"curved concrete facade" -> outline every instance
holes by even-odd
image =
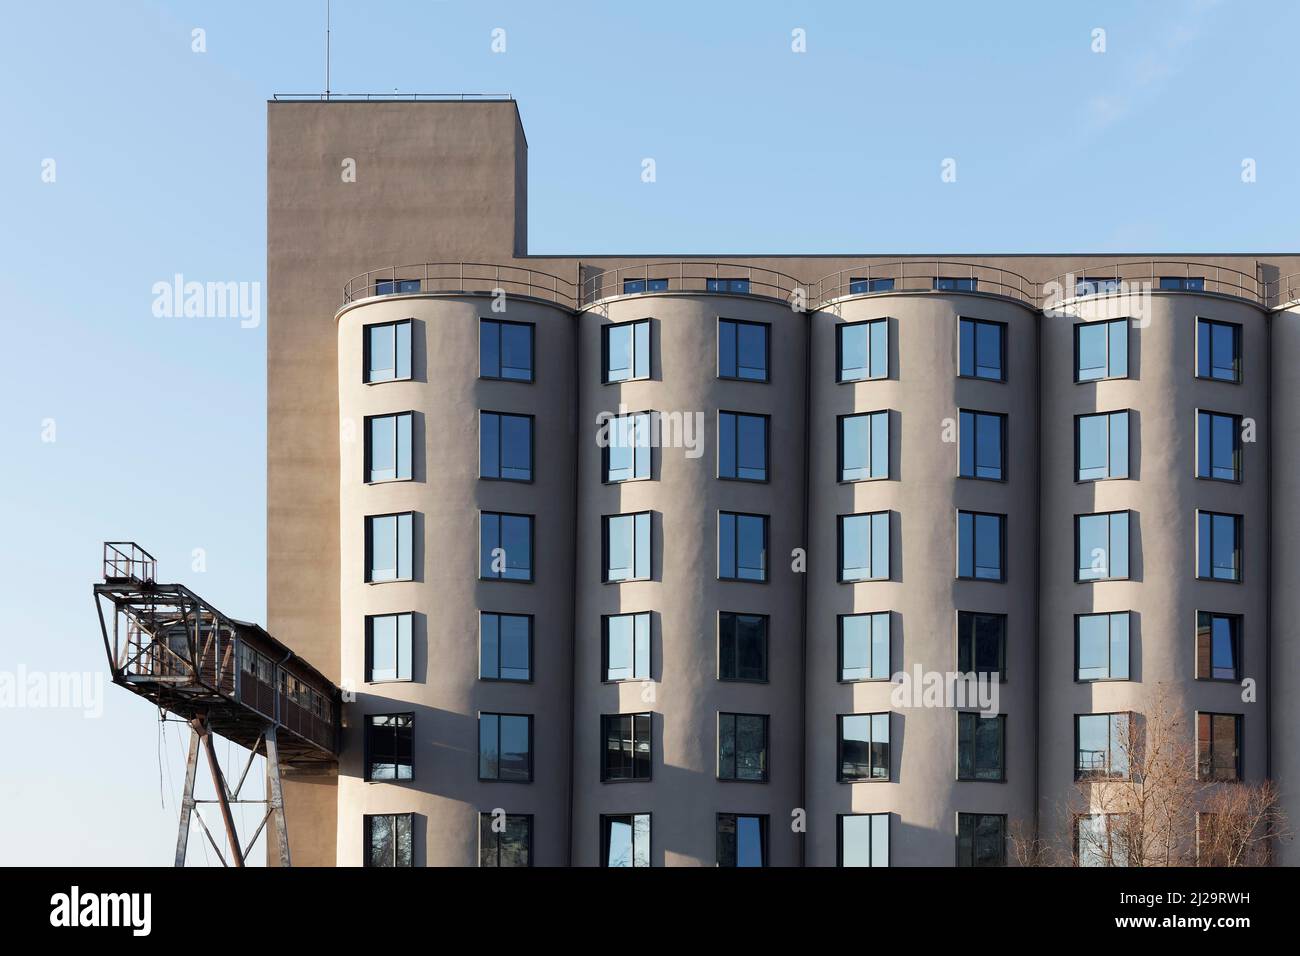
[[[511,814],[533,814],[533,863],[562,866],[569,860],[569,710],[572,644],[575,350],[573,318],[566,310],[513,297],[504,313],[494,311],[491,295],[388,297],[363,301],[338,313],[341,678],[357,695],[346,707],[343,753],[339,771],[337,853],[339,865],[359,865],[363,859],[363,815],[413,812],[415,865],[478,866],[478,814],[500,808]],[[479,411],[513,412],[534,415],[532,482],[486,481],[479,478]],[[534,515],[532,582],[479,580],[479,510]],[[480,781],[478,771],[478,713],[483,712],[533,715],[532,782]],[[479,680],[479,611],[533,615],[532,681],[522,683]],[[366,515],[414,512],[413,580],[366,584],[364,526]],[[532,383],[479,379],[479,323],[482,318],[533,324],[535,373]],[[413,411],[412,479],[368,484],[363,480],[365,416]],[[363,727],[366,715],[412,713],[414,779],[398,782],[365,781]],[[366,615],[413,612],[412,680],[366,684]],[[412,319],[411,379],[363,384],[363,326]]]

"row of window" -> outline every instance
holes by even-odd
[[[1140,753],[1141,744],[1137,722],[1129,712],[1080,715],[1075,716],[1075,779],[1129,779],[1131,760]],[[1243,714],[1196,712],[1196,777],[1205,783],[1242,780]]]

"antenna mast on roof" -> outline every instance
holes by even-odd
[[[330,97],[330,0],[326,0],[327,25],[326,34],[326,76],[325,95],[324,97],[327,101]]]

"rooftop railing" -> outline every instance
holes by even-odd
[[[741,294],[756,295],[788,302],[806,291],[798,279],[783,273],[759,267],[730,263],[702,261],[673,261],[648,263],[603,271],[586,279],[581,286],[580,302],[583,307],[614,296],[661,292],[696,292],[714,294]]]
[[[103,578],[107,581],[119,580],[123,581],[152,582],[156,579],[156,559],[148,552],[134,542],[105,542],[103,546]]]
[[[1265,303],[1271,307],[1277,307],[1300,301],[1300,272],[1266,282],[1264,293]]]
[[[575,285],[572,281],[548,273],[517,266],[469,262],[441,262],[386,267],[364,273],[349,280],[344,289],[344,304],[375,296],[410,294],[452,294],[525,295],[553,302],[570,309],[576,308]]]
[[[1175,291],[1206,292],[1238,297],[1262,305],[1267,303],[1264,292],[1256,275],[1225,267],[1190,261],[1162,260],[1139,260],[1085,268],[1054,277],[1043,283],[1039,303],[1097,295],[1132,294],[1136,291]]]
[[[1010,270],[966,262],[947,260],[902,260],[882,263],[871,262],[830,274],[813,284],[808,297],[810,308],[821,308],[827,303],[842,296],[901,291],[949,291],[978,292],[1006,296],[1036,306],[1038,299],[1038,283]]]

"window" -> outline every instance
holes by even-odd
[[[601,781],[648,780],[651,776],[651,713],[605,715],[601,716],[603,745],[601,767]]]
[[[748,294],[750,290],[750,280],[746,278],[711,278],[706,280],[706,291],[741,294]]]
[[[877,813],[873,814],[837,814],[837,867],[888,867],[890,858],[889,849],[889,813]]]
[[[646,612],[627,614],[603,616],[604,633],[602,663],[603,680],[609,682],[639,680],[650,680],[650,614]]]
[[[725,319],[718,319],[718,378],[765,382],[769,380],[769,328],[768,324]]]
[[[1204,277],[1159,277],[1158,289],[1162,291],[1204,291]]]
[[[890,612],[877,613],[842,615],[838,616],[839,632],[839,681],[846,682],[890,679]]]
[[[479,867],[527,867],[532,865],[531,849],[532,845],[533,815],[529,814],[499,814],[482,811],[479,815],[480,826],[479,849]]]
[[[413,778],[413,714],[395,714],[391,715],[371,715],[366,717],[365,730],[365,750],[366,780],[409,780]]]
[[[768,436],[769,416],[722,411],[719,415],[718,477],[725,479],[760,481],[768,481]]]
[[[1119,411],[1107,413],[1075,416],[1076,481],[1080,482],[1110,479],[1128,478],[1129,438],[1129,411]]]
[[[668,278],[647,278],[645,279],[623,279],[623,294],[631,294],[664,291],[668,291]]]
[[[1196,356],[1198,377],[1239,383],[1242,379],[1241,356],[1241,325],[1198,318]]]
[[[1005,781],[1005,715],[985,716],[978,712],[957,712],[957,776],[958,780],[983,781]]]
[[[480,518],[480,579],[487,579],[521,581],[531,581],[533,560],[532,547],[533,516],[490,512],[482,512]]]
[[[1074,848],[1077,865],[1083,867],[1124,867],[1128,865],[1128,814],[1120,813],[1080,814],[1074,819]]]
[[[654,417],[653,412],[641,412],[608,418],[604,437],[603,458],[604,482],[612,483],[650,478],[652,473],[651,456],[654,443],[652,430]]]
[[[1004,476],[1006,421],[1006,415],[965,410],[960,410],[959,456],[959,473],[961,477],[995,480],[1002,480]]]
[[[1241,679],[1241,637],[1242,619],[1240,615],[1226,614],[1202,611],[1197,613],[1196,679],[1237,681]]]
[[[412,413],[367,417],[365,433],[365,474],[367,483],[412,478],[411,464],[412,458]]]
[[[1006,814],[958,813],[957,867],[1001,867],[1006,865]]]
[[[365,520],[366,564],[366,582],[412,580],[412,539],[413,513],[407,512],[398,514],[367,516]]]
[[[376,280],[375,285],[375,295],[409,294],[421,292],[421,281],[417,279],[395,279],[391,280]]]
[[[1076,681],[1128,680],[1130,668],[1130,612],[1125,612],[1075,615],[1076,646]]]
[[[1129,714],[1125,713],[1075,715],[1076,760],[1075,767],[1075,779],[1127,779],[1131,744],[1129,737]]]
[[[603,326],[603,333],[604,375],[603,382],[610,383],[638,379],[648,379],[650,375],[650,323],[649,319]]]
[[[1198,555],[1197,578],[1237,582],[1241,580],[1241,554],[1242,516],[1236,515],[1198,511]]]
[[[718,679],[726,681],[741,681],[762,682],[768,680],[767,665],[768,617],[764,615],[719,612],[718,659]]]
[[[601,815],[601,867],[650,867],[650,847],[651,821],[648,812],[622,815]]]
[[[861,278],[851,277],[849,281],[849,294],[858,294],[887,291],[891,291],[894,287],[895,280],[891,278]]]
[[[959,511],[957,540],[958,550],[958,564],[957,577],[964,579],[1005,581],[1004,556],[1004,536],[1006,516],[1002,515]]]
[[[768,715],[718,713],[718,779],[725,780],[766,782],[768,775]]]
[[[532,324],[497,320],[481,319],[480,324],[480,378],[532,382],[534,377],[534,329]]]
[[[366,632],[366,682],[397,681],[408,681],[412,679],[412,613],[367,616],[365,620]]]
[[[1076,582],[1127,579],[1129,574],[1129,511],[1120,511],[1093,515],[1077,515],[1075,519],[1077,552],[1076,569]]]
[[[480,478],[531,482],[533,469],[533,416],[508,414],[492,412],[480,412]]]
[[[369,383],[406,379],[411,378],[411,319],[398,322],[364,326],[364,382]]]
[[[839,516],[839,579],[841,583],[871,580],[888,580],[890,576],[890,512],[885,512]]]
[[[838,730],[838,778],[840,782],[852,782],[890,779],[890,722],[888,713],[841,715],[837,716]]]
[[[533,775],[532,751],[532,715],[481,713],[479,717],[479,779],[513,782],[531,782]]]
[[[888,318],[837,325],[838,382],[848,382],[887,378],[889,365],[888,334]]]
[[[957,652],[958,670],[961,674],[978,673],[997,674],[1000,680],[1006,679],[1006,639],[1007,617],[1003,614],[959,611],[957,627]]]
[[[632,514],[603,516],[604,566],[604,582],[613,582],[650,579],[651,573],[651,512],[643,512]]]
[[[480,680],[527,681],[532,679],[531,669],[533,634],[533,619],[531,615],[480,612]]]
[[[717,866],[722,867],[763,867],[767,865],[767,845],[768,817],[764,815],[746,815],[720,812],[717,816]]]
[[[1241,416],[1198,410],[1197,417],[1197,478],[1237,482],[1241,481]]]
[[[838,455],[839,481],[848,482],[875,479],[887,479],[889,475],[889,411],[879,411],[866,413],[839,416],[839,451]]]
[[[1004,339],[1006,326],[1002,323],[963,318],[959,322],[959,376],[972,377],[996,381],[1005,381],[1004,361],[1005,357],[1005,346]]]
[[[941,291],[975,291],[977,286],[977,279],[967,277],[935,277],[934,282],[934,289]]]
[[[719,512],[718,535],[718,576],[720,580],[765,581],[768,522],[768,516]]]
[[[1076,324],[1074,328],[1075,334],[1075,382],[1083,382],[1114,378],[1126,378],[1128,374],[1128,318],[1115,320]]]
[[[1075,295],[1079,297],[1098,294],[1111,294],[1122,291],[1123,287],[1122,279],[1106,277],[1085,277],[1076,278],[1076,286]]]
[[[1205,782],[1236,781],[1242,779],[1241,754],[1242,715],[1197,712],[1197,752],[1198,780]]]
[[[413,813],[402,814],[364,815],[364,825],[366,846],[365,867],[413,867]]]

